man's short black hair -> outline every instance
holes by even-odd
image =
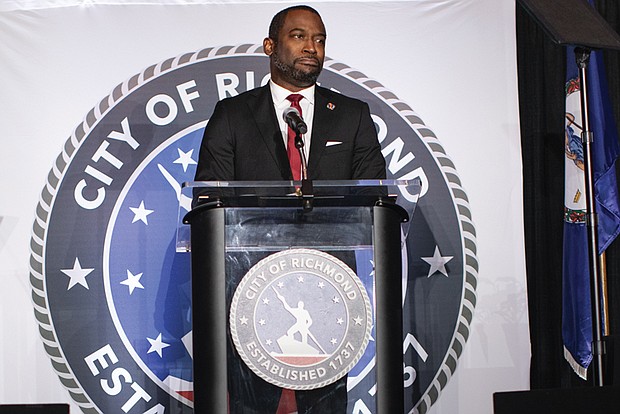
[[[287,15],[290,11],[299,10],[303,10],[311,12],[315,14],[320,18],[321,17],[317,10],[309,6],[305,5],[298,5],[289,7],[278,12],[273,18],[270,24],[269,29],[268,37],[277,43],[279,33],[282,28],[284,24],[285,19]]]

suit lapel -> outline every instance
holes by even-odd
[[[282,174],[282,179],[289,179],[291,173],[288,158],[276,117],[270,90],[269,85],[256,89],[256,94],[251,95],[253,99],[248,101],[249,113],[253,114],[254,119],[260,134],[269,152]]]
[[[325,148],[328,137],[331,112],[327,109],[328,102],[326,97],[322,93],[321,89],[317,86],[315,90],[315,102],[310,153],[308,164],[308,171],[310,176],[315,177],[313,173],[317,171],[319,161]]]

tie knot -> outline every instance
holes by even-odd
[[[290,94],[286,99],[292,103],[290,104],[299,104],[302,98],[303,100],[303,95],[299,94]]]

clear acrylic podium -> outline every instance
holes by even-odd
[[[180,221],[177,239],[177,251],[191,251],[194,388],[194,413],[227,413],[227,324],[231,293],[248,268],[263,258],[275,253],[294,248],[313,249],[338,256],[357,251],[369,251],[374,259],[374,316],[376,351],[376,412],[380,414],[403,413],[402,290],[402,267],[401,250],[420,190],[420,181],[390,180],[363,180],[359,181],[314,181],[311,186],[311,193],[301,194],[302,182],[193,182],[184,184],[179,197],[186,210],[191,200],[193,207]]]

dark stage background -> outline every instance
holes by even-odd
[[[517,43],[524,188],[524,209],[527,277],[532,356],[530,373],[531,389],[585,386],[592,384],[590,369],[588,381],[581,380],[573,371],[564,359],[561,333],[561,305],[563,206],[564,164],[564,110],[565,48],[553,43],[533,19],[517,3]],[[620,335],[620,240],[616,240],[607,250],[607,264],[609,300],[610,335]],[[606,50],[604,57],[617,126],[620,119],[620,52]],[[620,33],[620,6],[618,0],[597,0],[596,5],[598,11],[616,31]]]

